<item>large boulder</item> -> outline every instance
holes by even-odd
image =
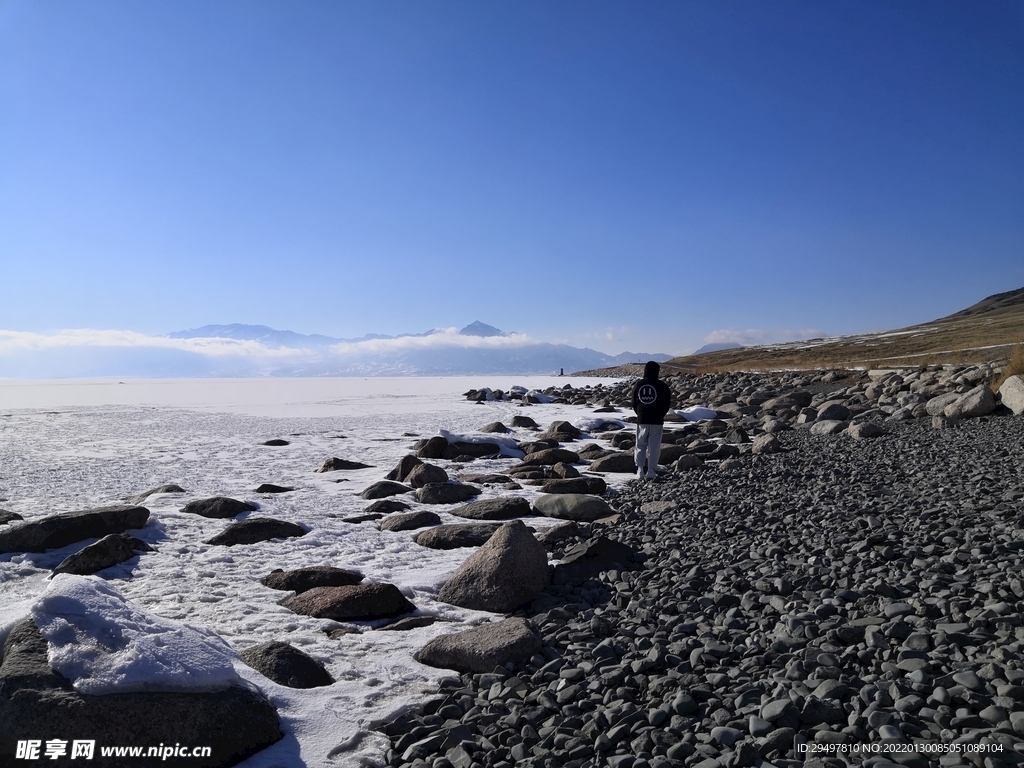
[[[23,520],[22,515],[8,510],[0,509],[0,525],[5,525],[12,522]]]
[[[142,504],[150,495],[168,493],[186,493],[185,489],[176,484],[164,484],[127,498],[126,502],[130,504]]]
[[[837,434],[847,429],[847,422],[840,420],[825,420],[823,421],[815,421],[812,425],[809,430],[812,435],[823,436],[828,436]]]
[[[15,625],[4,642],[0,672],[0,764],[13,766],[17,741],[36,739],[72,741],[88,740],[100,745],[188,744],[210,746],[211,756],[202,760],[168,757],[160,764],[179,766],[233,766],[282,738],[277,712],[262,694],[244,683],[233,668],[238,656],[213,632],[194,628],[144,612],[100,579],[60,574],[33,605],[33,615]],[[97,748],[90,764],[119,768],[126,764],[123,757],[105,758]]]
[[[401,501],[390,498],[385,498],[373,502],[363,510],[363,515],[377,515],[382,516],[393,512],[402,511],[409,509],[409,504]]]
[[[369,468],[373,466],[356,461],[347,460],[335,457],[331,457],[324,461],[322,465],[315,472],[322,473],[344,470],[355,470]]]
[[[499,520],[506,520],[533,515],[532,510],[529,502],[525,498],[514,496],[508,496],[499,498],[474,501],[449,511],[453,515],[469,519],[494,521]]]
[[[554,465],[560,463],[574,463],[580,460],[579,454],[573,451],[561,448],[548,448],[528,454],[523,460],[521,464],[528,465]]]
[[[395,468],[385,476],[385,479],[404,483],[412,470],[423,463],[420,459],[410,454],[403,457]]]
[[[318,587],[283,601],[281,605],[297,613],[314,617],[343,621],[369,620],[393,617],[414,611],[416,607],[404,597],[395,585],[387,583],[373,583],[362,585],[327,587]]]
[[[783,449],[775,434],[767,433],[761,435],[754,439],[751,450],[752,454],[770,454],[779,452]]]
[[[499,455],[501,451],[501,445],[491,442],[469,442],[459,441],[450,443],[442,454],[442,458],[449,459],[454,459],[461,456],[468,456],[476,458],[490,457]]]
[[[57,514],[40,519],[11,524],[0,531],[0,554],[15,552],[42,552],[92,538],[99,538],[133,529],[140,529],[146,525],[150,512],[143,506],[115,505],[93,509]]]
[[[485,544],[500,527],[500,522],[488,523],[451,524],[436,526],[417,535],[415,539],[416,543],[427,548],[446,550],[467,547],[476,547]]]
[[[552,494],[603,494],[607,489],[607,484],[603,478],[588,476],[571,477],[546,481],[541,487],[541,492]]]
[[[960,399],[961,395],[955,392],[947,393],[949,392],[933,397],[927,401],[925,405],[928,416],[939,416],[943,415],[945,408]]]
[[[380,530],[396,532],[407,531],[441,524],[441,519],[436,513],[424,510],[409,513],[392,515],[384,519],[380,524]]]
[[[412,488],[397,482],[386,480],[382,480],[372,484],[362,491],[359,495],[363,498],[369,500],[380,499],[395,495],[411,492]]]
[[[517,520],[503,524],[486,542],[459,567],[437,594],[438,601],[466,608],[504,613],[512,611],[530,600],[548,585],[550,577],[547,562],[547,553],[522,522]]]
[[[589,466],[589,471],[600,472],[623,473],[635,473],[637,469],[634,456],[632,452],[616,452],[593,461]]]
[[[866,439],[879,437],[885,434],[885,430],[879,425],[873,422],[866,421],[851,424],[847,429],[846,434],[855,439]]]
[[[224,519],[234,517],[242,513],[256,511],[258,507],[254,504],[226,497],[213,497],[187,503],[180,511],[189,514],[196,514],[204,517],[216,519]]]
[[[477,430],[483,433],[506,433],[510,431],[502,422],[491,422]]]
[[[294,591],[299,594],[318,587],[331,586],[345,586],[359,584],[364,577],[357,572],[335,567],[321,565],[285,571],[280,569],[276,569],[260,580],[263,585],[273,589]]]
[[[566,551],[559,564],[555,566],[552,582],[556,585],[579,585],[590,579],[595,578],[603,571],[614,570],[631,570],[637,568],[639,560],[635,551],[627,545],[610,540],[603,536],[578,545]]]
[[[526,620],[521,618],[512,618],[487,624],[468,630],[435,638],[415,654],[414,658],[421,663],[435,667],[473,673],[487,673],[510,662],[523,662],[542,650],[541,641]]]
[[[1019,375],[1015,375],[1010,377],[999,387],[999,394],[1002,404],[1011,410],[1015,416],[1024,414],[1024,376]]]
[[[223,531],[204,543],[223,546],[248,545],[275,539],[305,536],[307,531],[299,525],[289,522],[271,518],[250,518],[243,521],[233,523]]]
[[[433,436],[426,441],[417,453],[418,457],[437,459],[443,457],[449,445],[448,440],[442,436]]]
[[[547,517],[578,521],[590,522],[613,515],[615,512],[604,499],[596,496],[584,494],[553,494],[539,497],[533,503],[534,511],[538,514]]]
[[[997,408],[995,396],[987,384],[983,384],[972,389],[944,408],[943,414],[946,418],[953,419],[973,418],[987,415]]]
[[[446,483],[449,479],[447,472],[442,468],[432,464],[426,463],[422,463],[412,468],[403,481],[415,489],[421,488],[432,483]]]
[[[539,429],[539,426],[535,420],[530,417],[521,415],[512,416],[511,425],[513,427],[532,429]]]
[[[851,415],[850,409],[843,404],[838,402],[825,403],[818,411],[816,418],[819,421],[835,420],[844,421],[849,419]]]
[[[245,663],[279,685],[294,688],[306,689],[331,685],[334,681],[322,663],[290,644],[279,641],[272,641],[245,649],[239,655]]]
[[[128,560],[140,553],[153,550],[146,542],[121,532],[121,534],[111,534],[69,556],[54,568],[50,578],[60,573],[90,575]]]
[[[471,485],[458,483],[447,482],[443,483],[430,483],[418,489],[416,496],[418,501],[427,504],[452,504],[467,501],[480,493],[480,489]]]

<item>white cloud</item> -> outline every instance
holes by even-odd
[[[714,330],[703,338],[706,344],[734,342],[745,346],[762,345],[824,337],[824,332],[814,328],[798,329],[722,329]]]
[[[0,354],[57,350],[75,348],[151,348],[190,352],[209,357],[239,356],[284,359],[309,357],[314,354],[311,350],[296,348],[270,348],[256,341],[215,338],[176,339],[118,330],[70,329],[47,335],[35,333],[0,330]]]
[[[330,351],[339,355],[346,355],[366,353],[381,353],[443,348],[448,347],[479,349],[496,349],[513,348],[537,343],[525,334],[511,334],[504,336],[481,336],[461,335],[456,328],[438,329],[426,336],[406,336],[388,339],[373,339],[355,342],[340,343],[329,347]]]
[[[210,358],[236,357],[272,360],[283,362],[317,360],[324,358],[324,350],[300,347],[268,346],[259,341],[222,338],[171,338],[117,330],[71,329],[49,334],[0,330],[0,355],[88,348],[157,349],[187,352]],[[499,349],[521,347],[535,342],[524,334],[487,337],[460,335],[456,328],[440,329],[429,335],[370,340],[332,345],[326,349],[333,355],[345,356],[443,348]]]

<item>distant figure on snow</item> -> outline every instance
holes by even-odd
[[[638,418],[635,452],[638,479],[652,479],[656,477],[665,415],[671,406],[671,391],[667,385],[658,379],[660,367],[656,361],[648,361],[645,366],[643,378],[634,387],[632,397],[633,408]]]

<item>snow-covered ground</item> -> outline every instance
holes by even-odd
[[[532,416],[542,427],[559,418],[581,424],[594,416],[587,407],[549,404],[520,407],[514,402],[471,403],[461,393],[476,388],[583,386],[603,380],[508,376],[443,378],[167,380],[0,382],[0,506],[28,518],[110,504],[167,482],[182,485],[189,493],[153,495],[145,503],[153,515],[139,535],[157,550],[101,573],[128,604],[106,589],[95,590],[97,606],[132,617],[133,625],[177,634],[163,619],[192,625],[206,639],[212,630],[236,651],[270,640],[285,640],[322,661],[337,682],[329,687],[301,690],[278,686],[235,659],[235,673],[259,687],[279,709],[286,738],[242,764],[247,768],[306,766],[377,765],[388,742],[371,727],[437,691],[438,681],[455,673],[423,666],[411,658],[429,639],[497,617],[436,602],[436,591],[473,550],[431,551],[412,542],[416,532],[380,532],[372,525],[341,522],[370,504],[357,494],[391,470],[419,436],[429,437],[443,430],[470,434],[491,421],[509,422],[516,413]],[[381,622],[345,624],[293,614],[278,603],[291,594],[263,587],[258,580],[275,568],[289,569],[322,564],[359,570],[369,581],[395,583],[422,613],[444,619],[430,626],[403,632],[374,631]],[[0,634],[31,611],[44,621],[54,593],[75,592],[65,576],[48,582],[49,571],[81,543],[44,554],[0,555]],[[303,537],[229,548],[202,543],[232,523],[180,513],[185,501],[221,495],[258,503],[259,514],[303,524],[310,532]],[[499,471],[516,462],[503,459],[457,464],[438,460],[451,474]],[[371,469],[315,474],[322,461],[333,456],[374,465]],[[67,670],[90,668],[89,661],[52,647]],[[262,482],[296,487],[294,492],[266,496],[253,493]],[[359,631],[330,640],[325,631],[343,625]],[[284,448],[260,445],[273,437],[291,441]],[[485,486],[481,499],[510,492]],[[539,528],[557,523],[540,517],[528,523]],[[445,513],[434,506],[445,522],[466,522]],[[537,491],[527,485],[518,494],[533,498]],[[528,440],[532,432],[517,429],[515,437]],[[91,681],[98,691],[111,681]],[[619,485],[629,476],[606,478]]]

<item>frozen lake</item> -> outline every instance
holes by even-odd
[[[135,608],[217,633],[236,651],[270,640],[287,641],[323,662],[337,683],[328,687],[300,690],[279,686],[237,661],[236,672],[260,688],[278,708],[286,738],[242,764],[247,767],[377,765],[388,742],[370,727],[434,693],[440,680],[455,673],[420,665],[411,656],[431,638],[498,617],[436,602],[432,596],[473,549],[430,550],[413,543],[414,532],[380,532],[370,523],[357,525],[341,522],[369,505],[357,493],[389,472],[417,439],[445,430],[469,435],[493,420],[509,423],[513,414],[531,415],[542,427],[559,418],[577,423],[591,415],[589,408],[554,404],[520,407],[514,402],[471,403],[461,393],[476,388],[583,386],[608,379],[506,377],[163,380],[0,382],[0,506],[28,518],[110,504],[164,483],[179,483],[188,493],[153,495],[144,503],[153,515],[140,535],[157,550],[102,573]],[[288,569],[323,564],[359,570],[370,581],[395,583],[419,611],[445,621],[405,632],[379,632],[369,623],[346,625],[358,631],[330,640],[324,631],[344,625],[294,614],[277,603],[290,594],[263,587],[258,580],[275,568]],[[259,514],[298,523],[310,529],[304,537],[227,548],[202,543],[231,523],[179,512],[186,501],[221,495],[258,503]],[[0,631],[27,615],[47,586],[49,571],[81,544],[45,553],[0,555]],[[499,471],[516,462],[498,459],[461,464],[437,460],[451,474]],[[315,474],[322,461],[333,456],[373,465],[371,469]],[[270,495],[253,493],[262,482],[296,487],[294,492]],[[285,438],[291,445],[271,448],[260,444],[272,438]],[[481,499],[511,492],[485,486]],[[515,493],[531,499],[537,491],[527,485]],[[553,525],[555,520],[530,519],[535,528]],[[443,512],[436,507],[444,522],[466,522]],[[511,436],[527,440],[532,433],[521,429]]]

